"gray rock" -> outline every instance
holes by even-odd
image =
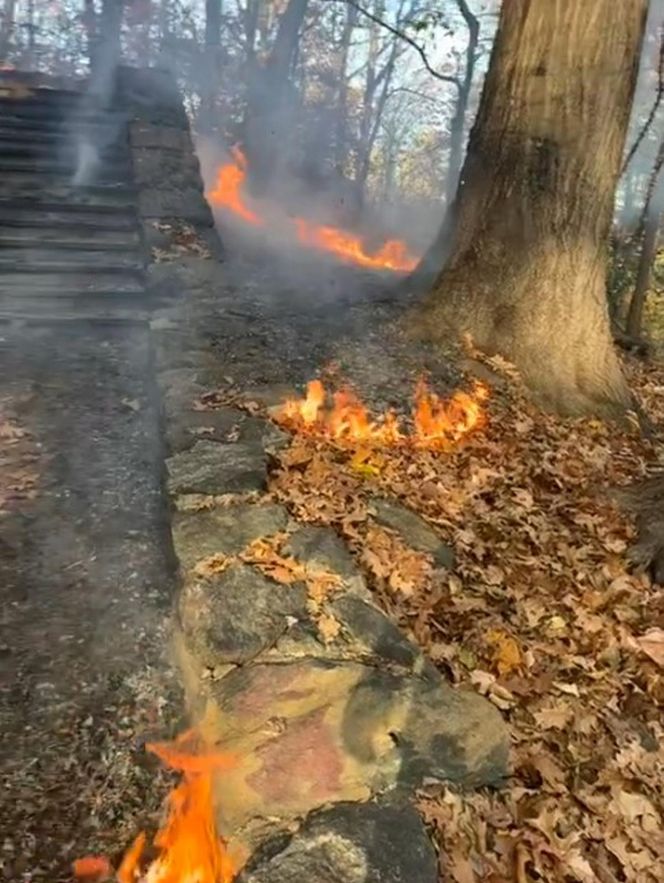
[[[198,186],[200,179],[200,170],[198,161],[193,152],[189,153],[155,149],[141,149],[133,148],[132,157],[135,183],[140,188],[158,187],[162,185],[169,187]]]
[[[288,513],[283,507],[275,504],[241,504],[194,512],[174,513],[172,533],[175,550],[181,565],[184,569],[190,568],[200,559],[217,554],[232,555],[240,552],[250,543],[259,537],[271,535],[285,529],[288,522]]]
[[[329,603],[330,611],[343,626],[344,639],[358,656],[371,656],[393,667],[423,673],[433,677],[439,677],[436,668],[424,658],[420,650],[404,636],[400,629],[381,611],[371,604],[355,596],[349,594],[332,599]]]
[[[179,600],[179,615],[187,648],[203,666],[215,667],[227,663],[240,664],[256,657],[263,650],[272,645],[289,626],[289,617],[304,616],[307,590],[301,585],[283,586],[267,579],[257,569],[244,565],[234,565],[213,578],[186,583]]]
[[[157,187],[140,190],[138,194],[138,208],[141,217],[148,219],[177,218],[187,221],[208,226],[213,226],[213,217],[209,206],[204,197],[202,189],[192,184],[180,186],[169,186],[165,183]]]
[[[173,406],[166,427],[166,437],[169,449],[173,454],[190,449],[198,440],[213,440],[219,442],[238,440],[228,437],[239,432],[245,420],[244,413],[233,407],[220,407],[213,410],[199,411],[188,409],[176,410]]]
[[[376,497],[371,499],[371,507],[377,522],[398,532],[408,544],[415,550],[431,554],[438,566],[450,569],[454,568],[454,551],[440,539],[432,528],[421,518],[415,513],[400,504],[388,499]]]
[[[348,593],[335,597],[326,604],[324,612],[333,616],[341,626],[339,633],[334,639],[326,641],[321,638],[315,622],[310,619],[301,619],[281,637],[265,657],[266,661],[284,662],[304,658],[324,660],[341,660],[388,667],[392,671],[408,674],[415,673],[423,677],[436,679],[441,677],[433,664],[425,658],[418,648],[407,639],[388,617],[374,606],[356,595]]]
[[[341,576],[347,589],[361,595],[370,597],[363,578],[357,569],[350,553],[341,539],[332,528],[313,526],[305,526],[294,533],[289,540],[285,547],[285,552],[311,567],[334,572]]]
[[[132,148],[143,149],[158,149],[194,153],[190,135],[188,131],[176,126],[156,125],[140,121],[130,124],[130,143]]]
[[[190,450],[176,454],[165,461],[168,472],[168,488],[171,494],[206,494],[210,495],[263,490],[265,484],[266,474],[266,455],[261,445],[253,443],[220,444],[210,441],[197,441]]]
[[[385,806],[369,804],[342,804],[312,816],[284,848],[283,842],[267,843],[261,852],[270,857],[255,859],[240,877],[238,883],[435,883],[438,879],[436,855],[421,819],[415,810],[408,806]]]

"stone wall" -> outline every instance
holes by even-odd
[[[189,124],[176,84],[169,73],[156,69],[140,69],[119,67],[116,80],[115,105],[129,117],[129,138],[138,211],[148,246],[167,249],[170,243],[169,225],[177,232],[185,225],[189,225],[214,256],[219,258],[221,251],[211,210],[205,198],[199,162],[194,150]]]
[[[160,305],[151,323],[167,446],[167,488],[171,503],[173,547],[178,561],[180,586],[175,613],[174,645],[184,681],[189,717],[206,739],[234,759],[214,784],[218,829],[227,839],[243,883],[400,883],[438,883],[436,856],[425,827],[408,800],[424,781],[446,781],[465,787],[499,783],[507,772],[508,736],[498,710],[475,693],[454,690],[379,608],[343,540],[329,527],[301,523],[266,494],[270,469],[291,440],[269,420],[226,405],[205,406],[205,393],[217,386],[226,369],[213,350],[208,319],[223,285],[223,266],[213,259],[191,257],[152,264],[149,271]],[[144,223],[169,218],[171,210],[203,230],[208,218],[183,116],[166,82],[157,78],[159,101],[150,97],[150,81],[131,75],[132,145]],[[401,533],[414,547],[427,549],[442,568],[452,564],[451,553],[424,522],[393,500],[375,500],[376,517]],[[301,575],[292,582],[275,580],[245,553],[252,542],[279,535],[284,554],[297,562]],[[324,574],[333,589],[314,599],[310,586]],[[326,615],[340,627],[326,635],[320,625]],[[266,401],[280,393],[266,390]]]

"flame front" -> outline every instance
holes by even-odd
[[[389,240],[372,253],[364,243],[362,237],[334,226],[315,224],[303,218],[290,218],[285,215],[279,221],[280,225],[292,226],[295,238],[302,245],[331,253],[343,260],[370,269],[404,272],[413,271],[418,260],[409,253],[405,243],[395,239]],[[264,219],[248,205],[243,189],[247,173],[246,159],[240,149],[236,147],[232,149],[232,161],[219,166],[215,188],[207,193],[207,197],[213,205],[231,212],[252,226],[264,226]],[[274,215],[274,207],[269,212]]]
[[[286,401],[274,414],[274,420],[298,432],[329,438],[342,443],[366,443],[389,446],[409,444],[419,448],[444,449],[457,442],[482,423],[484,417],[483,404],[488,396],[488,389],[482,384],[476,381],[471,392],[458,391],[448,400],[442,399],[428,388],[423,380],[416,386],[412,416],[412,431],[407,431],[394,413],[390,410],[376,419],[371,418],[366,407],[352,391],[343,389],[333,394],[331,407],[326,408],[327,395],[320,379],[308,383],[305,398]]]
[[[115,878],[120,883],[231,883],[235,870],[222,840],[216,832],[212,794],[214,774],[232,765],[232,759],[226,755],[206,749],[196,731],[188,731],[172,743],[151,744],[146,747],[155,754],[169,767],[181,771],[183,779],[168,796],[166,821],[154,837],[154,848],[158,851],[155,859],[146,862],[147,837],[143,831],[138,835],[124,857]],[[109,878],[92,875],[95,870],[110,867],[104,858],[89,857],[74,863],[74,874],[81,883]]]
[[[233,162],[222,165],[218,170],[216,187],[206,195],[213,205],[228,209],[248,223],[255,226],[263,226],[263,220],[246,205],[242,192],[247,173],[246,160],[240,149],[236,147],[232,149]]]

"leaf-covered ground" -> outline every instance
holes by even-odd
[[[664,877],[664,588],[652,585],[646,575],[630,572],[626,553],[635,528],[613,505],[609,490],[638,478],[657,463],[657,440],[644,441],[635,429],[620,430],[596,421],[562,421],[538,412],[512,383],[492,392],[486,424],[461,446],[446,453],[400,449],[353,451],[310,437],[297,436],[272,477],[270,492],[302,520],[334,526],[346,539],[361,564],[380,603],[425,650],[455,684],[482,692],[502,711],[512,730],[513,774],[503,790],[463,795],[444,788],[423,792],[418,803],[440,847],[441,880],[461,883],[511,881],[660,882]],[[424,517],[457,550],[455,571],[436,570],[431,559],[405,546],[400,538],[373,522],[368,498],[378,490],[397,497]],[[664,426],[664,369],[634,362],[625,367],[652,421]]]

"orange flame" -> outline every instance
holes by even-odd
[[[417,259],[409,254],[405,243],[395,239],[389,240],[373,252],[368,249],[361,237],[333,226],[315,224],[303,218],[288,218],[284,216],[280,223],[293,225],[295,237],[302,245],[329,252],[344,260],[366,268],[409,273],[417,264]],[[240,149],[236,147],[232,150],[233,161],[219,166],[216,187],[206,195],[212,204],[231,212],[254,226],[264,226],[264,219],[247,206],[243,192],[247,171],[247,161]]]
[[[223,165],[217,171],[217,181],[215,189],[208,193],[208,198],[214,205],[228,209],[240,217],[246,222],[255,226],[263,226],[263,220],[249,208],[245,204],[242,192],[247,173],[246,159],[239,147],[233,147],[232,154],[234,161]]]
[[[187,731],[172,743],[151,744],[146,747],[158,756],[166,765],[183,773],[183,779],[168,796],[166,821],[154,837],[154,846],[158,852],[158,856],[146,865],[145,858],[147,839],[144,831],[138,835],[124,857],[116,875],[117,883],[231,883],[235,870],[222,840],[216,833],[212,795],[213,776],[216,771],[226,769],[232,764],[232,757],[205,749],[196,731]],[[74,863],[74,874],[77,880],[86,881],[98,879],[90,875],[110,867],[104,858],[87,857]]]
[[[342,443],[370,443],[380,445],[412,445],[419,448],[444,449],[457,442],[482,423],[484,412],[482,406],[488,396],[488,388],[476,381],[470,394],[459,390],[447,401],[430,391],[422,379],[416,387],[411,432],[405,430],[394,412],[389,411],[375,420],[371,418],[365,405],[349,390],[343,389],[333,394],[331,408],[326,408],[327,395],[321,380],[315,380],[308,383],[305,398],[288,400],[274,412],[274,419],[290,429],[307,434],[326,437]]]
[[[341,258],[367,268],[407,272],[415,268],[417,260],[408,254],[405,244],[399,240],[389,240],[374,254],[368,254],[362,238],[332,226],[321,226],[313,224],[301,218],[295,218],[294,222],[298,239],[302,244],[331,252]]]

